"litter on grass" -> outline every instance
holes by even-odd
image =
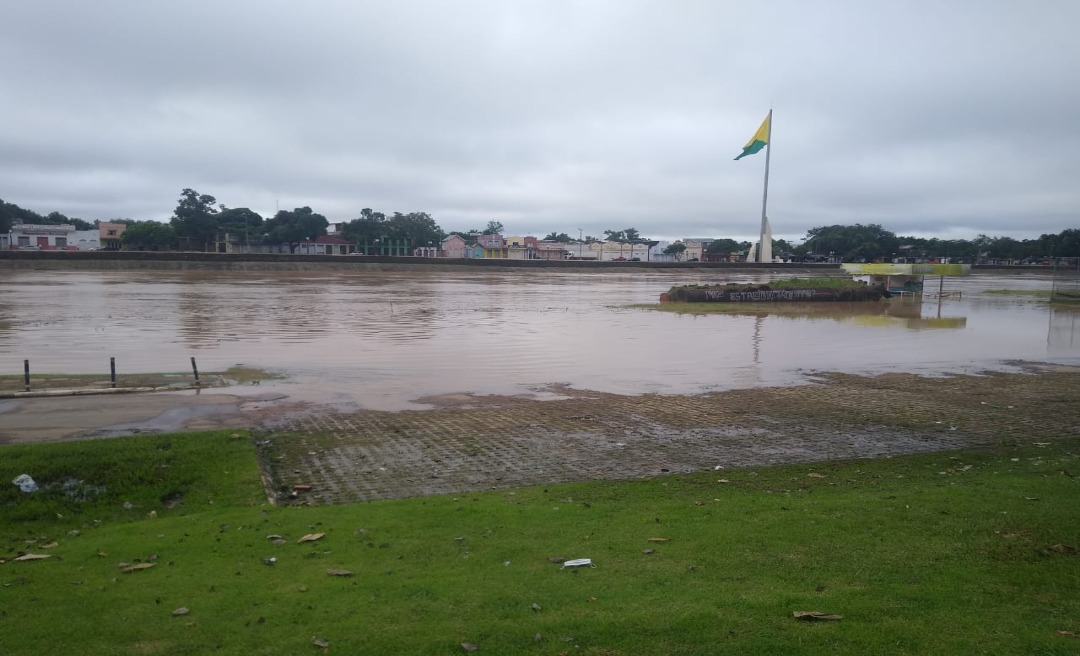
[[[32,477],[26,474],[22,474],[13,479],[12,483],[20,488],[21,491],[25,493],[31,493],[38,490],[38,486]]]
[[[591,559],[587,558],[577,559],[563,561],[562,568],[586,567],[591,567],[595,568],[596,566]]]
[[[818,611],[793,611],[793,618],[805,621],[838,621],[844,618],[841,615],[825,613]]]

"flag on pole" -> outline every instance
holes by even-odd
[[[767,145],[769,137],[769,127],[771,112],[765,119],[757,131],[744,147],[742,153],[735,158],[736,161],[745,156],[754,154],[758,152]]]

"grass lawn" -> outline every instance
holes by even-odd
[[[596,482],[327,507],[270,507],[265,501],[249,435],[223,432],[0,447],[0,654],[292,654],[455,654],[475,645],[481,654],[1032,654],[1080,653],[1080,630],[1080,439],[1001,445],[995,449],[608,482]],[[805,622],[792,618],[793,610],[842,614],[840,621]],[[9,481],[26,472],[43,488],[25,495]],[[591,558],[596,566],[563,570],[552,558]],[[22,553],[50,555],[46,560],[14,561]],[[153,566],[125,573],[119,564]],[[298,542],[303,535],[321,533],[319,540]]]

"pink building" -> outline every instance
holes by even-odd
[[[566,256],[566,244],[560,242],[548,241],[537,241],[535,247],[535,251],[537,259],[554,260],[563,260]]]
[[[441,242],[441,257],[452,258],[466,258],[466,241],[459,235],[451,235]]]

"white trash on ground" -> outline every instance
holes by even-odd
[[[586,566],[595,568],[597,566],[588,557],[583,559],[576,559],[564,561],[562,568],[575,567],[581,567]]]
[[[13,479],[12,483],[20,488],[21,491],[25,493],[31,493],[38,490],[38,486],[31,476],[26,474],[22,474]]]

